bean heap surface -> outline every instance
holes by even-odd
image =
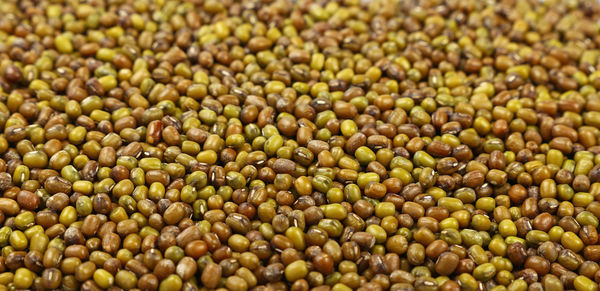
[[[597,1],[557,0],[421,0],[417,1],[231,0],[35,0],[0,0],[0,290],[193,290],[396,291],[463,290],[524,291],[553,290],[597,291],[600,280],[600,243],[598,235],[600,208],[600,6]]]

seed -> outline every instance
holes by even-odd
[[[542,1],[533,5],[500,0],[474,4],[467,1],[262,1],[100,1],[94,5],[44,0],[2,5],[0,44],[0,218],[0,285],[10,289],[83,289],[198,290],[202,289],[383,290],[528,290],[555,289],[598,290],[599,264],[600,180],[600,80],[596,23],[600,9],[598,1]]]

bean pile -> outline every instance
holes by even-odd
[[[600,91],[600,6],[597,1],[557,0],[422,0],[418,1],[230,0],[65,0],[0,0],[0,290],[220,290],[368,291],[391,290],[596,291],[600,282]]]

